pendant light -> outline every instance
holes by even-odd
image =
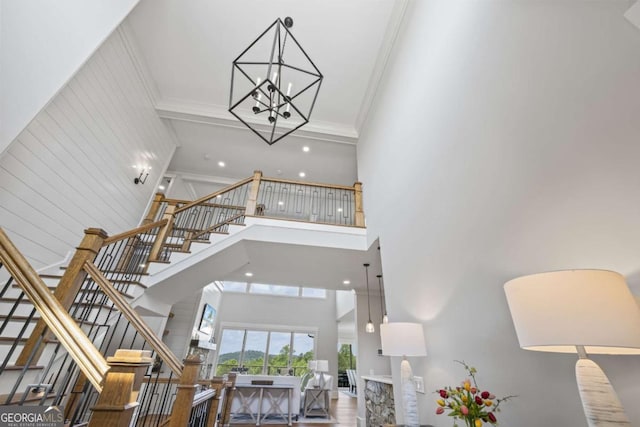
[[[389,323],[389,321],[386,309],[386,304],[384,294],[384,289],[382,283],[382,275],[377,275],[377,276],[379,283],[379,289],[381,301],[381,311],[383,314],[382,319],[382,323],[384,324]]]
[[[369,315],[368,321],[365,328],[365,332],[369,333],[373,333],[375,332],[375,328],[373,323],[371,319],[370,296],[369,289],[368,272],[368,268],[370,264],[366,263],[362,265],[365,267],[366,286],[367,290],[368,315]]]

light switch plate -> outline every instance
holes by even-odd
[[[416,389],[416,392],[420,393],[425,394],[424,384],[424,380],[423,377],[414,376],[414,380]]]

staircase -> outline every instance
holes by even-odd
[[[196,262],[207,246],[223,247],[232,243],[230,236],[245,228],[246,219],[274,219],[364,228],[360,183],[350,187],[321,185],[266,178],[258,171],[253,176],[193,202],[167,199],[157,194],[142,227],[109,237],[100,229],[89,229],[70,262],[58,272],[44,272],[38,279],[22,280],[0,268],[0,279],[4,278],[0,298],[0,405],[38,405],[65,406],[65,417],[70,425],[83,425],[91,419],[90,407],[99,406],[101,389],[107,377],[102,373],[102,381],[87,375],[66,344],[57,339],[58,334],[50,316],[43,320],[42,307],[31,298],[30,287],[41,287],[40,292],[55,296],[64,311],[56,314],[74,321],[93,347],[102,355],[112,355],[119,351],[136,351],[155,363],[144,372],[144,382],[136,396],[139,404],[131,416],[135,425],[161,425],[179,423],[173,414],[173,403],[179,394],[177,386],[185,368],[146,324],[132,306],[145,307],[145,297],[154,294],[148,289]],[[0,252],[0,261],[4,264],[8,256]],[[147,309],[153,305],[147,301]]]

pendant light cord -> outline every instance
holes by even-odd
[[[369,322],[371,322],[371,318],[370,299],[369,287],[368,274],[368,270],[369,264],[364,264],[365,268],[366,282],[367,294],[368,310],[369,318]]]
[[[386,311],[384,308],[384,301],[382,283],[382,275],[377,275],[377,276],[379,283],[380,301],[381,311],[381,315],[383,319],[384,317],[384,313],[385,315]]]

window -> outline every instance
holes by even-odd
[[[251,374],[284,375],[290,374],[300,376],[307,372],[308,361],[314,359],[314,334],[306,332],[297,332],[239,329],[225,328],[222,332],[222,337],[220,342],[218,363],[216,369],[216,376],[238,370]]]
[[[247,283],[239,282],[232,282],[226,281],[221,283],[223,283],[223,291],[226,292],[241,292],[243,293],[247,291]]]
[[[324,289],[312,288],[303,288],[301,289],[302,291],[301,295],[302,297],[313,298],[326,298],[326,290]]]
[[[294,296],[298,296],[299,291],[299,287],[276,285],[262,284],[256,283],[252,283],[250,287],[250,293],[267,294],[273,295]]]
[[[293,286],[266,284],[257,283],[231,282],[225,281],[222,286],[224,292],[235,292],[255,294],[266,295],[274,295],[291,297],[314,298],[321,299],[326,297],[326,290],[324,289],[299,287],[300,286]]]

